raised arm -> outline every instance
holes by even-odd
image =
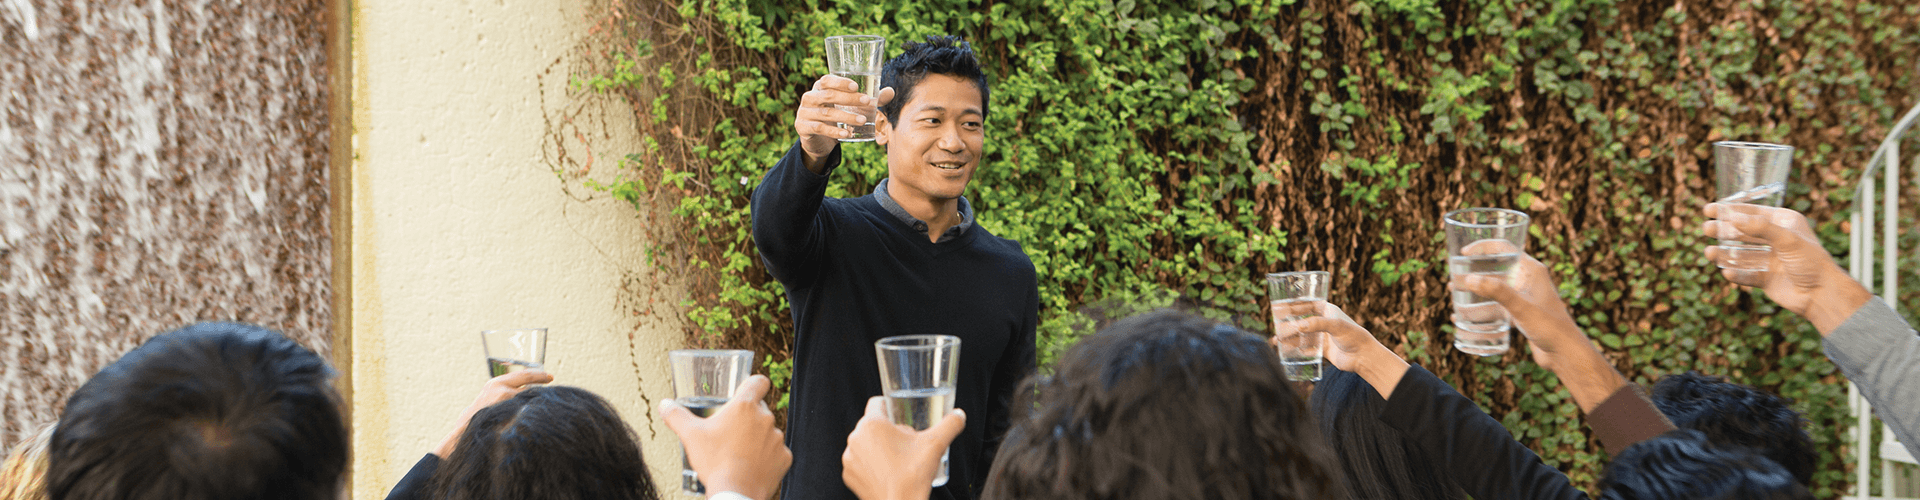
[[[861,115],[834,106],[851,106],[868,113],[877,113],[876,107],[892,97],[891,89],[883,89],[879,100],[857,92],[853,80],[827,74],[817,80],[811,90],[803,95],[793,124],[799,140],[769,171],[751,196],[752,228],[755,245],[772,275],[788,287],[804,287],[809,285],[818,266],[812,264],[825,252],[825,221],[821,213],[828,177],[842,159],[838,139],[849,136],[850,132],[839,128],[836,123],[865,121]]]
[[[1803,215],[1789,209],[1740,204],[1708,204],[1706,214],[1716,219],[1706,222],[1702,230],[1710,236],[1769,244],[1773,249],[1767,272],[1722,272],[1725,277],[1741,285],[1760,287],[1771,300],[1809,320],[1822,335],[1825,353],[1861,391],[1911,454],[1920,455],[1920,338],[1901,316],[1841,269],[1819,243]],[[1708,247],[1707,257],[1719,261],[1726,257],[1718,247]]]
[[[1511,280],[1475,275],[1460,275],[1453,278],[1449,288],[1468,291],[1491,298],[1507,309],[1512,316],[1513,325],[1529,338],[1529,348],[1535,361],[1556,374],[1583,412],[1598,438],[1610,454],[1617,455],[1633,444],[1676,428],[1650,403],[1642,389],[1621,375],[1599,349],[1574,322],[1545,266],[1531,256],[1523,255]],[[1466,253],[1501,253],[1518,251],[1505,241],[1489,240],[1466,247]]]

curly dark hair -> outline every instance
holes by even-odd
[[[1060,360],[1052,377],[1032,377],[1022,387],[1020,408],[1033,408],[1034,413],[1011,429],[995,460],[983,497],[991,499],[1173,499],[1177,498],[1318,499],[1343,497],[1335,466],[1306,406],[1286,379],[1276,352],[1260,337],[1190,315],[1161,310],[1123,320],[1077,344]]]
[[[1791,409],[1789,399],[1753,387],[1730,382],[1723,378],[1691,372],[1666,376],[1653,386],[1651,400],[1678,428],[1699,430],[1716,445],[1736,445],[1754,449],[1785,468],[1803,485],[1810,484],[1817,458],[1811,438],[1804,429],[1806,423],[1799,413]]]
[[[429,480],[428,498],[448,500],[510,500],[529,499],[560,500],[659,500],[635,435],[606,400],[590,392],[569,386],[534,387],[475,413],[453,452]]]
[[[1705,434],[1691,429],[1678,429],[1633,445],[1608,464],[1600,483],[1602,500],[1810,500],[1815,498],[1782,467],[1750,449],[1742,447],[1718,447]]]
[[[990,84],[970,44],[957,36],[938,36],[928,35],[923,43],[906,42],[901,55],[887,61],[882,69],[880,88],[895,88],[895,97],[880,109],[887,118],[890,126],[896,127],[900,122],[900,112],[913,96],[915,87],[929,74],[942,74],[974,82],[981,93],[981,113],[983,119],[989,114]]]
[[[1397,499],[1418,500],[1471,498],[1458,485],[1441,473],[1443,469],[1426,465],[1415,443],[1376,417],[1387,401],[1359,375],[1328,366],[1322,379],[1316,383],[1311,396],[1311,406],[1323,434],[1331,444],[1345,477],[1345,486],[1354,499]]]

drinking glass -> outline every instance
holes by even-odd
[[[547,330],[543,328],[491,330],[481,332],[483,347],[487,360],[490,378],[527,369],[543,369],[546,346]]]
[[[954,408],[954,396],[961,339],[946,335],[906,335],[882,338],[875,345],[888,416],[893,423],[912,427],[924,431]],[[948,483],[949,451],[943,453],[938,471],[931,485],[937,487]]]
[[[1777,144],[1727,141],[1713,143],[1717,201],[1721,203],[1736,203],[1779,207],[1783,200],[1786,177],[1790,171],[1791,157],[1795,148]],[[1720,268],[1738,271],[1766,271],[1771,257],[1770,245],[1723,239],[1718,242],[1726,257],[1719,264]]]
[[[674,350],[669,353],[675,402],[702,418],[710,416],[726,403],[735,389],[751,374],[753,352],[749,350]],[[705,496],[705,489],[689,462],[683,445],[682,491],[697,496]]]
[[[1319,381],[1322,375],[1325,332],[1301,332],[1286,325],[1291,322],[1319,315],[1319,304],[1328,300],[1330,289],[1330,273],[1323,271],[1306,271],[1268,274],[1266,278],[1269,291],[1271,311],[1279,344],[1278,350],[1289,381]]]
[[[1480,275],[1493,276],[1510,281],[1526,247],[1530,216],[1515,210],[1492,208],[1470,208],[1446,213],[1443,217],[1448,248],[1450,275]],[[1453,291],[1452,296],[1455,332],[1454,346],[1460,351],[1480,356],[1495,356],[1509,351],[1511,322],[1509,312],[1491,298],[1464,291]]]
[[[842,35],[827,37],[825,42],[829,71],[834,75],[850,79],[857,83],[859,91],[869,96],[877,98],[880,85],[881,70],[884,63],[885,39],[878,35]],[[869,107],[835,106],[841,110],[861,114],[868,118],[865,124],[839,124],[840,128],[852,131],[852,137],[839,139],[843,142],[866,142],[875,140],[875,121],[878,109]]]

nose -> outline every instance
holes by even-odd
[[[943,151],[951,153],[960,153],[964,152],[966,146],[962,140],[957,126],[950,125],[942,128],[941,134],[935,145]]]

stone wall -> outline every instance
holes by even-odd
[[[274,327],[327,356],[332,332],[328,157],[329,151],[326,4],[317,0],[87,0],[0,0],[0,130],[0,444],[9,445],[30,430],[56,419],[65,397],[95,371],[152,335],[201,320],[234,320]]]

